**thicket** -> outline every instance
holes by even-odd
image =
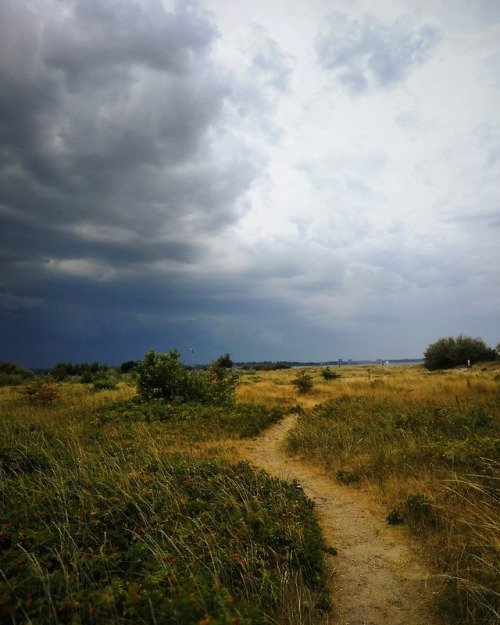
[[[137,388],[139,396],[146,401],[161,400],[166,402],[181,403],[193,402],[208,406],[232,405],[235,400],[235,390],[238,383],[238,376],[228,365],[229,356],[220,358],[216,361],[212,362],[206,371],[202,371],[185,367],[180,361],[180,353],[176,350],[172,350],[167,354],[156,354],[155,350],[151,350],[146,353],[143,361],[139,363],[137,367],[138,379]]]
[[[4,361],[0,361],[0,386],[15,385],[23,384],[34,377],[34,371],[27,369],[16,363]]]
[[[497,356],[495,349],[491,348],[481,339],[460,335],[456,338],[451,337],[443,338],[428,346],[424,354],[424,366],[429,370],[447,369],[462,365],[467,367],[468,363],[472,364],[494,360]]]
[[[304,371],[298,371],[292,383],[296,387],[298,394],[304,394],[308,393],[312,391],[314,385],[312,376]]]

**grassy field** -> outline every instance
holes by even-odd
[[[500,537],[498,516],[500,463],[500,363],[464,370],[430,373],[418,366],[361,366],[336,369],[340,379],[323,380],[321,368],[307,368],[314,388],[301,395],[293,384],[297,370],[242,373],[235,408],[168,405],[137,402],[134,386],[120,382],[118,389],[96,392],[90,384],[59,384],[44,393],[27,395],[22,387],[0,387],[0,623],[51,623],[117,623],[283,625],[319,623],[329,607],[322,558],[324,547],[311,502],[294,486],[232,459],[231,448],[240,437],[254,436],[292,410],[299,419],[285,442],[289,453],[320,464],[348,488],[363,488],[386,507],[388,523],[404,523],[422,546],[435,573],[436,607],[454,624],[494,625],[499,623]]]
[[[342,378],[325,382],[319,368],[306,369],[314,384],[312,392],[302,395],[290,393],[290,385],[297,371],[283,371],[247,376],[240,387],[240,398],[265,402],[267,406],[300,404],[298,422],[287,438],[287,451],[321,464],[338,480],[350,487],[363,487],[386,506],[388,523],[406,523],[410,532],[418,538],[435,572],[437,607],[452,623],[486,624],[491,625],[500,623],[500,524],[499,520],[500,436],[500,363],[464,370],[428,372],[420,366],[389,367],[385,366],[336,368]]]
[[[217,408],[144,404],[133,401],[134,389],[124,384],[116,391],[91,392],[91,387],[78,384],[58,384],[50,401],[26,396],[21,387],[0,389],[0,623],[55,623],[146,623],[196,625],[316,623],[328,606],[323,567],[323,545],[312,504],[296,487],[271,477],[245,463],[232,463],[228,458],[233,437],[252,435],[281,417],[281,410],[245,405],[224,412]]]

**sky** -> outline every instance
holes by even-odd
[[[497,0],[143,0],[1,0],[0,13],[0,359],[32,367],[49,367],[59,362],[98,362],[112,364],[139,359],[151,348],[163,353],[177,348],[187,364],[206,363],[228,352],[234,361],[420,358],[428,345],[442,337],[464,335],[481,338],[492,347],[500,341],[500,5]]]

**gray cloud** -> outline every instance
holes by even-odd
[[[225,103],[231,94],[230,82],[211,63],[209,52],[217,33],[212,21],[193,3],[178,2],[173,13],[166,12],[160,2],[139,3],[126,0],[117,3],[81,1],[50,2],[27,8],[12,0],[2,3],[0,97],[2,150],[0,170],[2,217],[4,221],[1,238],[4,257],[16,258],[20,245],[25,255],[44,262],[52,257],[61,259],[96,258],[104,263],[152,262],[161,258],[187,262],[199,258],[205,238],[236,220],[242,210],[237,201],[261,170],[264,163],[256,151],[231,138],[231,129],[224,124]]]
[[[258,73],[261,82],[278,91],[283,92],[287,90],[293,71],[294,60],[292,56],[281,49],[276,40],[269,36],[263,28],[254,25],[254,30],[256,37],[256,41],[252,47],[251,54],[252,58],[250,68],[252,74]]]
[[[338,81],[348,88],[351,93],[358,94],[363,93],[372,88],[385,88],[404,80],[413,68],[422,64],[428,57],[439,38],[437,28],[427,24],[417,28],[403,20],[390,25],[386,24],[367,14],[361,20],[351,19],[344,13],[337,11],[330,14],[327,19],[328,30],[317,37],[316,50],[318,61],[322,68],[334,72]]]
[[[441,53],[447,63],[422,66],[439,38],[437,30],[403,21],[387,22],[385,10],[357,21],[351,15],[335,13],[316,42],[316,64],[311,56],[312,40],[297,40],[297,0],[277,28],[265,5],[212,2],[220,27],[237,29],[219,34],[215,19],[195,2],[177,1],[169,11],[161,0],[45,0],[41,2],[2,1],[0,9],[0,359],[22,360],[27,365],[49,365],[61,360],[98,360],[116,363],[142,356],[147,349],[195,348],[198,363],[228,351],[237,359],[329,359],[333,357],[418,356],[429,341],[428,332],[477,334],[477,318],[492,337],[496,335],[498,303],[490,293],[498,272],[492,258],[496,255],[498,138],[494,115],[473,105],[449,119],[447,105],[428,97],[421,85],[433,86],[442,68],[462,70],[461,58],[447,43]],[[407,90],[390,90],[381,98],[362,98],[353,103],[348,93],[367,93],[402,82],[420,65],[423,79]],[[346,85],[345,93],[337,93],[333,115],[324,71]],[[455,144],[456,130],[473,112],[473,137]],[[324,4],[312,4],[306,38],[317,30]],[[480,80],[465,84],[460,93],[482,94]],[[446,118],[452,140],[447,142],[438,131]],[[463,301],[480,312],[466,320]],[[491,80],[483,102],[495,97]]]

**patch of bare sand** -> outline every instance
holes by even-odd
[[[429,609],[433,588],[432,577],[418,556],[402,528],[388,525],[383,510],[378,508],[366,493],[341,485],[331,477],[312,465],[285,455],[280,446],[286,433],[293,425],[296,416],[291,415],[258,438],[237,445],[238,453],[256,465],[283,479],[298,481],[306,494],[315,502],[317,513],[327,545],[338,548],[338,556],[327,556],[329,570],[333,611],[326,622],[337,625],[437,625]]]

